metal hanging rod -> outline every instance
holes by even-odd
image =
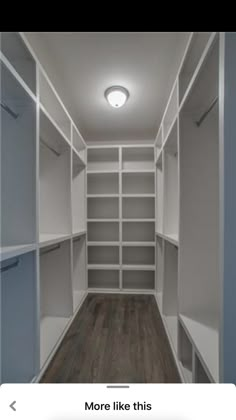
[[[17,119],[19,115],[20,114],[15,113],[5,102],[1,101],[0,100],[0,104],[1,108],[2,108],[11,116],[15,119]]]
[[[74,242],[80,241],[81,239],[81,237],[76,237],[78,238],[74,238],[73,241]]]
[[[211,103],[207,109],[202,115],[199,119],[200,120],[196,121],[196,125],[199,127],[205,119],[210,112],[214,107],[218,101],[219,98],[217,96]]]
[[[10,264],[6,266],[4,266],[0,268],[0,272],[4,272],[9,270],[18,266],[19,262],[19,260],[18,258],[15,262]]]
[[[59,157],[61,154],[53,148],[47,144],[47,143],[44,139],[43,140],[41,136],[40,138],[40,142],[46,146],[44,147],[46,147],[51,151],[57,156]]]
[[[61,244],[57,245],[54,247],[40,252],[41,256],[42,255],[49,253],[58,249],[60,249],[61,245],[59,245]]]

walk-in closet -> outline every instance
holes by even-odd
[[[236,272],[235,268],[236,208],[235,178],[236,174],[236,81],[236,34],[209,32],[157,33],[2,32],[0,36],[1,174],[0,322],[1,328],[0,353],[0,383],[59,382],[168,382],[201,383],[236,382]]]

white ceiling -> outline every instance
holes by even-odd
[[[189,33],[185,32],[155,32],[151,33],[133,32],[128,33],[116,32],[54,32],[48,33],[34,33],[34,37],[40,37],[48,56],[54,64],[54,71],[59,71],[63,85],[63,90],[67,92],[73,116],[86,142],[104,142],[147,141],[155,138],[168,97],[188,39]],[[124,108],[114,109],[110,107],[104,97],[104,92],[106,88],[113,85],[120,85],[126,87],[131,94]]]

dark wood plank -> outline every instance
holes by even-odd
[[[180,382],[178,374],[155,300],[152,295],[93,294],[89,294],[87,297],[41,381],[47,383],[173,383]]]

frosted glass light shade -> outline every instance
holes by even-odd
[[[119,108],[123,106],[126,102],[129,96],[129,94],[128,90],[122,87],[118,86],[114,86],[109,88],[105,91],[105,96],[108,102],[111,106],[115,108]]]

